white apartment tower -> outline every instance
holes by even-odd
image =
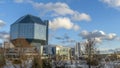
[[[76,58],[78,58],[82,56],[82,52],[81,47],[82,43],[81,42],[77,42],[75,46],[75,54]]]

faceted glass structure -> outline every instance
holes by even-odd
[[[31,15],[26,15],[20,18],[14,23],[11,25],[10,33],[11,39],[11,41],[13,41],[17,39],[22,38],[26,39],[27,41],[33,45],[37,46],[40,45],[47,45],[48,43],[48,21],[46,20],[47,21],[43,21],[38,17]]]

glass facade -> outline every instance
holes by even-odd
[[[16,39],[17,38],[19,33],[18,32],[18,26],[19,28],[18,24],[14,24],[13,26],[12,24],[11,33],[10,31],[11,39]]]
[[[26,24],[27,23],[23,23],[19,24],[19,37],[32,39],[33,37],[34,39],[34,23],[30,23]]]
[[[36,23],[35,24],[35,30],[34,28],[35,33],[34,37],[35,39],[39,39],[46,40],[46,26],[44,25],[40,25]]]
[[[48,21],[43,21],[38,17],[30,15],[26,15],[20,18],[14,23],[11,25],[10,36],[11,34],[11,40],[14,40],[18,38],[24,38],[29,41],[31,42],[29,43],[33,43],[36,44],[34,43],[38,44],[39,43],[44,45],[48,43]]]
[[[39,24],[35,23],[21,23],[19,24],[18,22],[17,24],[13,24],[11,30],[11,38],[14,39],[19,38],[23,38],[34,39],[32,38],[37,39],[46,40],[46,26],[44,25]]]
[[[34,38],[34,23],[26,23],[28,24],[24,23],[19,23],[21,24],[17,23],[15,24],[13,24],[11,30],[11,39],[23,38],[27,38],[32,39]]]

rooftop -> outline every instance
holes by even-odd
[[[28,14],[24,16],[23,16],[16,21],[15,23],[36,23],[44,25],[47,24],[43,22],[39,17]]]

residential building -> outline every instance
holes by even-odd
[[[3,45],[3,48],[7,49],[10,48],[14,48],[13,42],[12,44],[10,41],[5,41]]]
[[[56,45],[58,46],[52,45],[48,45],[44,46],[41,46],[40,48],[41,52],[41,56],[44,58],[49,58],[47,57],[57,59],[67,60],[71,59],[69,58],[72,57],[71,48],[70,47],[60,46]]]
[[[40,52],[41,56],[43,59],[46,58],[51,58],[55,56],[55,46],[47,45],[45,46],[40,46]]]
[[[57,59],[61,59],[60,58],[64,60],[69,60],[70,58],[70,50],[71,48],[70,47],[60,46],[56,46],[55,49],[55,54],[57,57]]]
[[[18,59],[22,59],[33,58],[34,56],[38,56],[39,54],[39,50],[36,50],[38,49],[34,46],[32,46],[24,39],[18,39],[13,42],[14,47],[10,48],[4,48],[4,54],[6,59],[17,60]],[[11,42],[9,42],[7,43],[6,41],[7,44]]]
[[[38,55],[38,54],[35,49],[35,47],[14,47],[16,48],[12,48],[6,49],[5,54],[5,58],[8,59],[14,60],[21,59],[33,58],[33,57]]]
[[[71,48],[70,50],[70,54],[71,58],[73,58],[74,60],[75,54],[75,48]]]
[[[75,53],[76,59],[78,59],[83,56],[81,55],[83,54],[81,49],[83,49],[81,47],[83,44],[79,42],[77,42],[75,46]]]

